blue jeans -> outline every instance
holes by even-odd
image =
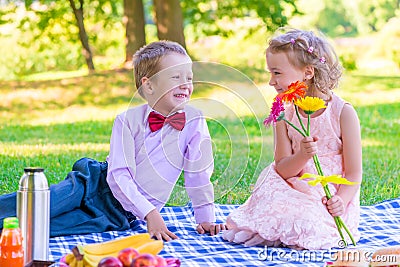
[[[50,185],[50,236],[76,235],[115,230],[125,230],[130,228],[136,218],[130,213],[125,211],[120,204],[114,197],[106,181],[108,162],[99,162],[95,160],[87,158],[82,158],[73,165],[72,171],[68,173],[66,179],[57,184]],[[0,230],[3,226],[3,218],[16,216],[16,192],[0,196]]]

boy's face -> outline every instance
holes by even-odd
[[[173,112],[183,109],[187,101],[188,102],[193,91],[193,83],[192,61],[188,56],[176,53],[172,53],[162,57],[159,64],[160,71],[150,79],[151,90],[151,94],[149,94],[147,100],[152,108],[166,116]]]

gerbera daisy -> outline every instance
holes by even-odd
[[[264,124],[267,128],[273,122],[275,123],[280,120],[284,117],[284,108],[283,103],[280,98],[276,97],[273,103],[272,104],[271,111],[269,115],[264,121]]]
[[[309,87],[303,82],[296,81],[296,82],[290,84],[287,91],[284,92],[277,95],[276,98],[280,98],[283,102],[292,102],[296,99],[299,98],[304,97],[306,93],[306,89]]]
[[[308,96],[304,98],[299,98],[295,100],[294,104],[298,106],[300,108],[307,114],[311,114],[318,110],[326,107],[325,103],[323,99],[316,97],[312,97]]]

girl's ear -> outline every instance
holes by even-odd
[[[151,95],[153,94],[153,88],[151,87],[151,83],[149,78],[147,77],[142,77],[141,79],[142,89],[144,93]]]
[[[304,74],[305,76],[303,77],[307,80],[311,80],[314,76],[314,67],[310,65],[308,65],[305,67]]]

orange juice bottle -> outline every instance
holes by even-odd
[[[21,231],[19,227],[19,223],[18,218],[14,217],[4,218],[3,224],[3,228],[0,240],[0,267],[24,267],[24,256]]]

